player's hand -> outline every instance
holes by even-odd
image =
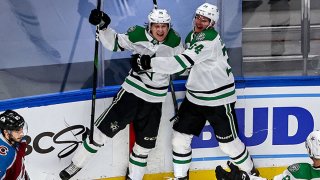
[[[135,72],[139,72],[151,69],[151,57],[148,55],[133,54],[131,57],[130,64],[131,62],[131,67]]]
[[[240,170],[237,166],[232,163],[233,162],[228,161],[227,164],[231,170],[230,172],[225,171],[220,165],[216,167],[216,169],[215,171],[217,180],[250,180],[250,178],[248,174],[244,171]]]
[[[89,18],[89,22],[93,25],[99,25],[99,30],[102,30],[107,28],[111,21],[110,17],[105,13],[102,11],[97,10],[99,9],[93,9],[90,14]]]

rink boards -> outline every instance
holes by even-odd
[[[295,162],[310,162],[303,142],[311,130],[320,129],[319,113],[320,85],[310,85],[304,86],[253,87],[238,87],[236,108],[239,124],[240,136],[247,146],[257,167],[261,170],[262,174],[267,177],[282,171],[284,167]],[[26,163],[31,178],[42,179],[58,179],[58,172],[70,163],[73,153],[80,144],[85,127],[89,127],[90,118],[91,102],[87,92],[70,92],[69,94],[51,95],[39,98],[14,100],[1,103],[1,108],[10,107],[23,115],[28,123],[29,129],[28,135],[30,140],[27,152]],[[104,178],[118,179],[125,174],[128,161],[128,127],[105,144],[102,148],[83,170],[76,175],[75,179],[89,179]],[[173,114],[173,102],[169,93],[163,108],[163,114],[156,147],[149,156],[148,167],[146,179],[161,179],[171,175],[172,170],[171,151],[171,129],[172,125],[169,121]],[[191,170],[191,176],[203,179],[214,175],[212,170],[218,165],[224,165],[229,158],[218,149],[212,128],[207,124],[199,137],[194,138],[192,143],[193,155]],[[103,92],[113,96],[118,88],[114,88],[110,93],[110,89],[99,91],[96,103],[96,117],[111,103],[112,98],[104,98]],[[180,104],[185,93],[182,87],[176,94]],[[26,103],[27,108],[21,106]],[[38,101],[36,104],[29,103]]]

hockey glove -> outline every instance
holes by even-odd
[[[103,30],[107,28],[111,21],[110,17],[105,13],[102,11],[97,10],[99,9],[93,9],[90,14],[89,18],[89,22],[93,25],[99,25],[99,30]]]
[[[217,166],[215,171],[217,180],[250,180],[250,178],[248,174],[244,171],[240,170],[237,166],[232,163],[233,162],[228,161],[227,164],[231,170],[230,172],[225,171],[221,166]]]
[[[148,55],[133,54],[130,61],[132,69],[134,70],[132,71],[139,72],[151,69],[151,57]]]

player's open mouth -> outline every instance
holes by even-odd
[[[196,26],[197,29],[202,30],[203,28],[203,26]]]

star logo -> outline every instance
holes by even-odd
[[[119,127],[118,122],[116,121],[112,122],[111,121],[110,128],[114,133]]]
[[[294,164],[290,166],[289,165],[288,169],[290,172],[294,172],[299,171],[300,167],[300,165],[298,164]]]
[[[136,26],[133,26],[129,28],[128,31],[129,32],[133,32],[136,28]]]
[[[155,39],[154,39],[150,42],[154,45],[159,44],[159,43],[160,42]]]
[[[197,41],[203,41],[201,40],[205,39],[205,34],[202,32],[198,34],[196,38]]]

